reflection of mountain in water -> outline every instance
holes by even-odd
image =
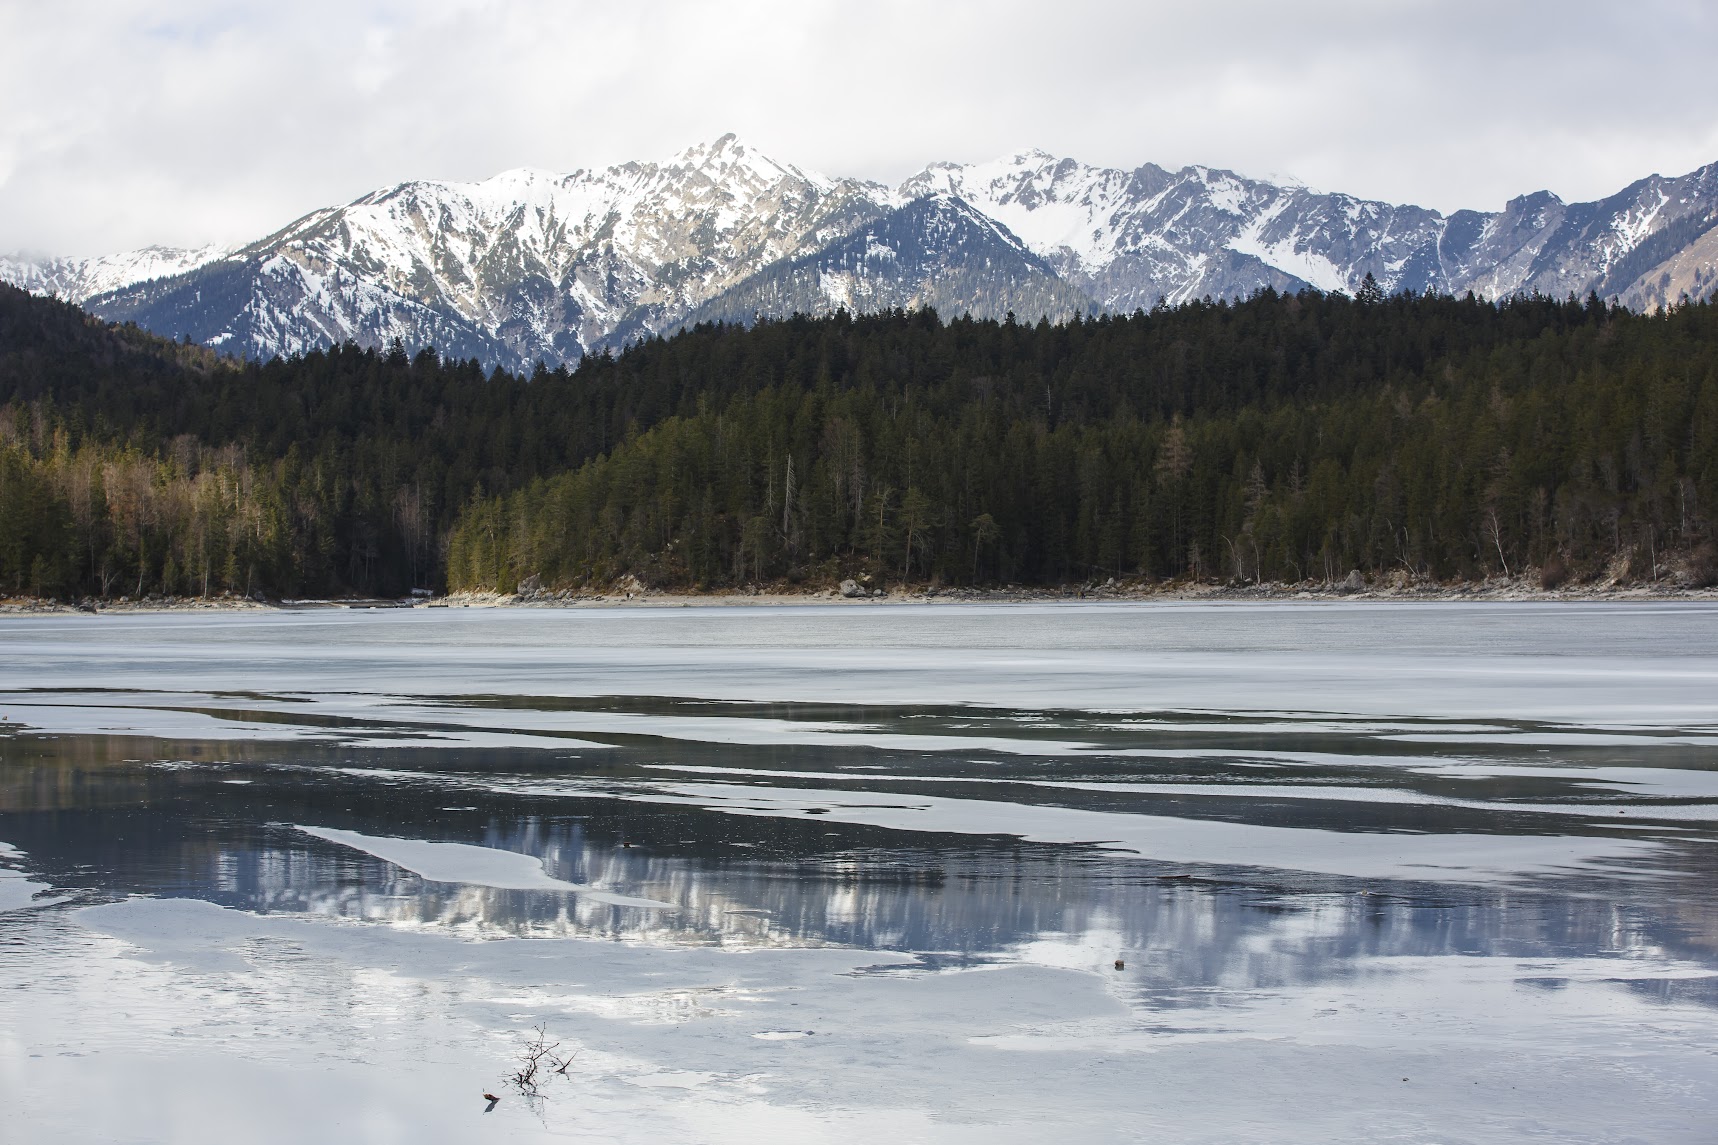
[[[63,887],[208,899],[243,910],[309,914],[480,937],[580,937],[734,947],[841,945],[927,955],[933,963],[1019,959],[1098,969],[1124,954],[1133,981],[1169,1004],[1187,990],[1268,988],[1340,979],[1371,958],[1395,956],[1589,956],[1599,952],[1710,958],[1711,919],[1672,903],[1637,912],[1594,897],[1446,888],[1368,894],[1332,880],[1267,887],[1178,878],[1156,863],[971,837],[906,837],[831,824],[746,819],[684,807],[661,808],[594,798],[536,799],[488,797],[483,808],[378,776],[290,773],[193,767],[165,770],[92,759],[68,768],[65,757],[12,771],[0,817],[0,837],[26,850],[38,871]],[[614,907],[575,895],[431,883],[369,855],[304,835],[295,822],[482,845],[538,856],[556,879],[676,903],[673,912]],[[624,849],[622,838],[651,841]]]
[[[1123,860],[1058,856],[1046,847],[963,855],[929,851],[869,851],[797,861],[688,858],[617,849],[612,837],[592,837],[581,823],[520,822],[489,827],[484,844],[539,855],[554,876],[677,903],[675,913],[609,907],[568,896],[429,884],[369,858],[364,886],[336,886],[344,856],[267,850],[256,854],[257,882],[231,888],[254,909],[300,910],[477,934],[608,937],[633,941],[714,944],[739,947],[837,944],[935,956],[935,962],[1022,959],[1098,968],[1122,954],[1148,987],[1258,989],[1309,983],[1347,975],[1363,960],[1382,957],[1470,955],[1512,957],[1589,956],[1600,950],[1646,956],[1666,952],[1663,937],[1606,901],[1465,891],[1436,901],[1402,895],[1328,891],[1280,892],[1150,875],[1149,865]],[[311,875],[296,883],[267,883],[264,869]]]

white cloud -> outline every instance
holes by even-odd
[[[479,178],[516,165],[560,170],[663,155],[733,129],[780,158],[829,172],[896,181],[932,159],[981,159],[1029,145],[1112,165],[1205,163],[1249,172],[1288,171],[1314,185],[1441,208],[1494,208],[1509,196],[1549,186],[1567,199],[1600,197],[1653,170],[1676,174],[1718,158],[1718,110],[1704,82],[1718,15],[1700,0],[1522,2],[1462,0],[1228,0],[1224,3],[832,0],[514,0],[296,0],[291,4],[206,0],[63,0],[50,4],[0,0],[0,247],[84,254],[149,242],[233,241],[257,236],[308,210],[408,178]]]

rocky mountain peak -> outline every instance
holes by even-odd
[[[933,304],[985,314],[1148,309],[1159,300],[1243,296],[1257,289],[1351,291],[1370,273],[1386,290],[1579,293],[1594,291],[1643,308],[1718,290],[1718,163],[1677,178],[1650,176],[1597,203],[1569,204],[1547,191],[1516,197],[1498,212],[1440,212],[1313,190],[1292,180],[1251,177],[1209,166],[1108,168],[1030,148],[983,163],[932,163],[894,188],[812,172],[775,159],[730,132],[658,162],[639,161],[563,174],[521,167],[475,182],[411,181],[309,215],[235,250],[148,248],[98,259],[0,259],[0,279],[86,304],[99,314],[256,356],[297,352],[345,340],[381,346],[394,338],[513,367],[567,360],[705,315],[747,320],[791,307]]]

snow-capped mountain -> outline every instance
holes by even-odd
[[[1192,168],[1173,174],[1150,164],[1133,171],[1097,168],[1035,150],[989,163],[972,165],[936,164],[906,181],[901,190],[906,195],[937,193],[956,195],[1007,227],[1069,281],[1080,286],[1105,309],[1129,311],[1164,299],[1172,303],[1195,297],[1246,294],[1263,285],[1289,289],[1308,284],[1324,289],[1345,289],[1340,270],[1323,265],[1273,234],[1270,247],[1261,239],[1274,199],[1293,190],[1245,181],[1229,173]]]
[[[375,346],[399,338],[409,345],[434,344],[444,352],[517,367],[575,359],[587,349],[666,328],[697,305],[767,266],[822,247],[897,204],[893,191],[857,180],[831,179],[772,161],[731,136],[686,150],[664,164],[639,163],[562,175],[518,169],[475,184],[415,182],[373,193],[347,206],[314,212],[272,235],[179,277],[143,282],[86,299],[94,313],[256,356],[294,353],[350,339]]]
[[[1535,291],[1559,296],[1594,291],[1638,308],[1712,293],[1718,256],[1718,164],[1674,180],[1654,175],[1599,203],[1567,205],[1547,191],[1515,199],[1496,215],[1463,210],[1450,216],[1197,166],[1171,172],[1149,164],[1132,171],[1096,168],[1036,151],[991,163],[965,166],[935,165],[903,184],[905,196],[935,190],[959,196],[1001,223],[1107,309],[1120,310],[1205,296],[1243,296],[1262,286],[1352,291],[1369,273],[1389,291],[1473,292],[1490,298]]]
[[[918,305],[985,316],[1063,316],[1078,310],[1124,311],[1204,296],[1241,297],[1261,287],[1352,291],[1368,273],[1388,290],[1601,295],[1640,308],[1711,295],[1718,286],[1718,163],[1679,178],[1649,177],[1598,203],[1566,204],[1547,191],[1514,199],[1500,212],[1440,214],[1206,167],[1109,169],[1034,151],[979,165],[934,164],[895,187],[820,175],[772,159],[729,135],[659,163],[634,163],[562,175],[519,169],[479,183],[412,182],[311,214],[267,237],[233,251],[153,249],[88,260],[0,260],[0,279],[82,303],[94,313],[254,356],[295,353],[348,340],[379,346],[394,340],[515,368],[573,360],[585,351],[706,319]]]
[[[1061,319],[1095,308],[1088,297],[1062,280],[1052,268],[1005,228],[955,196],[936,194],[911,200],[810,255],[774,264],[692,311],[683,321],[687,324],[717,320],[746,323],[762,316],[831,313],[840,308],[857,313],[930,306],[945,314],[1004,314]]]
[[[1456,288],[1496,297],[1529,290],[1559,296],[1592,292],[1640,310],[1673,303],[1685,296],[1697,300],[1710,297],[1718,283],[1718,164],[1710,164],[1682,177],[1650,176],[1599,202],[1566,204],[1547,191],[1514,199],[1497,215],[1463,211],[1450,216],[1443,244],[1451,260]]]
[[[194,249],[151,246],[137,250],[89,258],[58,258],[30,259],[19,256],[0,256],[0,280],[41,295],[51,295],[80,304],[92,297],[141,282],[180,275],[221,257],[228,252],[217,246]]]

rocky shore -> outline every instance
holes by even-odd
[[[1104,581],[1055,586],[946,587],[933,585],[881,585],[849,579],[837,584],[773,584],[706,592],[652,589],[629,577],[605,591],[589,589],[548,589],[528,582],[513,594],[462,592],[444,598],[450,606],[498,607],[671,606],[737,604],[777,604],[985,603],[1083,601],[1518,601],[1718,600],[1718,587],[1692,587],[1683,576],[1641,581],[1617,577],[1545,588],[1538,575],[1449,583],[1397,573],[1372,579],[1355,570],[1338,582],[1246,583],[1182,580],[1162,582],[1111,578]]]
[[[1338,582],[1246,583],[1182,580],[1159,582],[1119,578],[1057,586],[948,587],[925,584],[878,584],[848,578],[836,585],[779,583],[709,591],[651,588],[629,576],[604,590],[587,588],[549,589],[528,581],[515,593],[460,592],[441,597],[405,599],[264,600],[234,596],[204,598],[159,596],[68,602],[26,597],[0,598],[0,616],[23,614],[127,614],[202,611],[507,607],[671,607],[726,605],[795,605],[838,604],[860,606],[886,604],[1147,601],[1481,602],[1718,600],[1718,587],[1693,587],[1681,575],[1642,581],[1618,577],[1546,588],[1537,576],[1498,577],[1466,582],[1438,582],[1401,573],[1371,579],[1357,571]]]

